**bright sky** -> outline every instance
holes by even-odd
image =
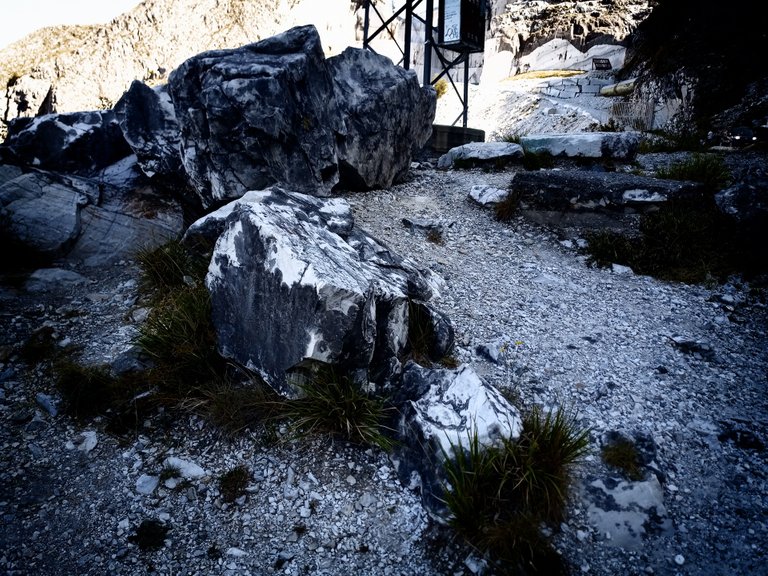
[[[127,11],[139,4],[141,0],[0,0],[0,49],[39,28],[52,25],[63,24],[93,24],[106,23],[114,17]]]

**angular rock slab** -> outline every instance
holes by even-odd
[[[627,160],[635,157],[641,138],[641,132],[587,132],[580,133],[546,134],[530,135],[521,137],[521,144],[525,151],[537,153],[547,152],[555,156],[590,158],[621,159]]]
[[[7,221],[7,228],[4,232],[13,238],[21,245],[44,256],[53,258],[64,255],[72,246],[81,232],[81,210],[89,201],[85,194],[69,185],[59,176],[38,172],[24,174],[18,173],[4,182],[0,182],[0,211]],[[5,171],[10,176],[14,175]]]
[[[182,162],[204,205],[210,207],[241,196],[248,190],[258,190],[277,183],[298,191],[327,196],[338,181],[336,135],[345,133],[344,122],[335,99],[331,78],[325,63],[320,37],[313,26],[304,26],[238,49],[204,52],[186,61],[169,76],[169,87],[181,131]]]
[[[0,159],[6,162],[58,172],[92,175],[99,170],[131,154],[112,110],[77,112],[66,114],[53,114],[32,118],[18,118],[9,124],[7,137],[4,143],[0,145]]]
[[[174,108],[166,84],[153,89],[136,79],[114,107],[115,115],[126,141],[137,158],[142,171],[150,178],[157,174],[167,176],[177,177],[182,175],[183,171],[179,149],[180,135]]]
[[[573,210],[624,210],[625,208],[640,209],[659,205],[674,199],[695,196],[703,193],[702,185],[693,182],[666,180],[615,172],[599,172],[572,170],[540,170],[519,172],[514,175],[511,185],[511,193],[519,197],[521,209],[562,211]]]
[[[515,143],[503,142],[474,142],[453,148],[439,158],[438,163],[438,168],[442,169],[446,169],[461,163],[473,164],[498,163],[508,163],[522,158],[524,154],[523,147]]]
[[[477,434],[479,445],[492,446],[504,438],[518,439],[522,429],[522,420],[518,411],[495,388],[485,383],[467,364],[455,370],[424,368],[410,361],[403,370],[402,383],[395,398],[401,414],[397,432],[401,443],[395,455],[398,474],[404,484],[420,488],[424,506],[437,520],[446,521],[450,515],[442,498],[447,480],[443,471],[445,455],[450,455],[458,445],[467,447],[473,434]]]
[[[408,308],[410,299],[430,300],[433,290],[431,282],[408,262],[395,256],[373,239],[362,232],[350,229],[351,217],[348,204],[340,199],[322,200],[275,187],[268,190],[253,192],[196,222],[185,235],[186,243],[212,237],[222,230],[216,243],[206,279],[212,300],[213,319],[221,354],[258,373],[274,388],[284,395],[295,396],[296,392],[285,373],[311,360],[333,364],[354,373],[359,383],[366,384],[370,380],[384,387],[399,369],[398,358],[405,349],[408,339]]]
[[[590,522],[600,534],[606,537],[605,544],[630,549],[638,549],[642,547],[644,537],[656,534],[671,535],[672,525],[663,502],[663,490],[656,476],[651,474],[647,480],[632,482],[610,478],[595,478],[587,480],[582,488],[582,496],[587,507],[587,514]]]
[[[0,170],[0,214],[7,219],[7,229],[3,231],[20,246],[49,259],[62,257],[90,266],[101,266],[126,257],[133,257],[139,249],[156,246],[180,235],[184,225],[181,207],[174,201],[159,196],[144,182],[136,166],[135,157],[130,157],[102,171],[99,180],[35,171],[24,173]],[[6,182],[1,181],[4,175],[10,177]]]
[[[391,60],[368,50],[348,48],[342,54],[328,59],[327,64],[333,79],[334,93],[346,124],[346,134],[338,140],[338,150],[341,185],[351,189],[387,188],[406,175],[410,166],[412,150],[422,148],[430,137],[436,108],[436,93],[431,87],[421,88],[415,72],[393,65]]]

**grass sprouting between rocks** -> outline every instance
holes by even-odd
[[[303,436],[317,433],[340,437],[355,443],[366,445],[376,445],[387,451],[394,447],[394,441],[386,424],[391,418],[393,409],[385,400],[366,393],[351,376],[330,365],[325,365],[314,371],[314,375],[298,385],[300,396],[295,399],[286,401],[281,415],[289,420],[294,436]]]
[[[579,428],[573,415],[563,410],[545,415],[537,408],[524,417],[522,434],[518,440],[506,439],[495,446],[482,446],[476,431],[463,443],[452,447],[452,454],[444,454],[446,479],[445,500],[451,514],[450,525],[473,546],[492,561],[516,574],[540,573],[556,574],[565,572],[558,555],[541,532],[542,525],[557,526],[564,517],[571,466],[585,454],[588,443],[588,431]]]

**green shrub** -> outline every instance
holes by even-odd
[[[711,154],[694,154],[687,160],[674,163],[668,167],[657,170],[656,177],[675,180],[688,180],[702,183],[708,189],[714,192],[719,190],[727,185],[731,178],[730,172],[720,156]]]
[[[316,433],[321,433],[339,436],[356,443],[376,445],[387,451],[393,447],[393,440],[385,433],[389,430],[384,424],[392,415],[392,410],[383,399],[377,398],[365,393],[349,375],[337,372],[336,368],[330,365],[317,366],[312,377],[299,386],[300,398],[286,401],[283,415],[290,420],[294,435],[301,436]]]
[[[183,288],[191,283],[202,280],[205,276],[206,264],[204,260],[193,255],[176,239],[156,248],[140,250],[137,254],[137,260],[142,270],[144,286],[149,290],[153,291],[161,297],[176,289]]]
[[[445,471],[449,486],[445,489],[445,501],[451,513],[451,525],[472,545],[495,561],[514,567],[513,572],[527,573],[531,569],[555,574],[564,570],[555,552],[541,534],[541,524],[557,525],[563,518],[571,466],[586,453],[589,431],[578,429],[575,418],[562,410],[544,416],[540,410],[535,409],[524,417],[522,434],[518,440],[505,440],[499,445],[488,447],[480,445],[476,431],[469,436],[467,445],[452,446],[452,454],[445,454]]]
[[[766,264],[764,256],[753,248],[760,243],[747,229],[737,225],[719,210],[711,196],[697,199],[682,199],[668,202],[657,211],[645,214],[641,217],[639,229],[640,235],[631,237],[612,232],[593,232],[585,235],[588,245],[586,250],[590,263],[600,266],[608,266],[613,262],[631,267],[638,274],[650,275],[665,280],[696,283],[725,278],[733,273],[755,274],[765,270]]]
[[[639,143],[638,152],[642,154],[687,151],[699,151],[703,150],[703,140],[698,132],[692,131],[686,131],[674,132],[659,130],[647,132]]]

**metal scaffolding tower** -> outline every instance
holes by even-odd
[[[375,0],[364,0],[364,48],[374,51],[370,43],[381,34],[387,33],[403,56],[397,64],[409,70],[411,63],[411,47],[414,19],[422,23],[424,27],[424,57],[422,79],[422,85],[433,85],[446,77],[462,106],[462,113],[452,122],[453,127],[461,118],[463,127],[467,128],[469,71],[469,54],[483,51],[484,37],[487,21],[485,0],[407,0],[386,19],[375,5]],[[404,37],[402,47],[392,30],[393,23],[400,18],[404,21]],[[450,73],[463,63],[463,90],[459,89]],[[439,63],[437,73],[433,76],[432,61],[434,53]],[[438,3],[438,23],[434,24],[435,3]],[[375,16],[378,26],[372,25],[372,16]],[[417,9],[424,6],[423,16]]]

